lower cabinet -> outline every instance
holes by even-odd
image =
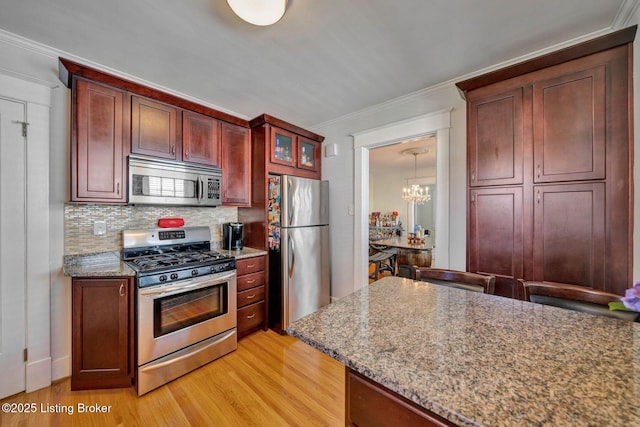
[[[72,361],[71,390],[131,387],[134,371],[133,342],[133,280],[126,277],[97,277],[93,278],[72,278]]]
[[[350,427],[379,426],[412,427],[442,427],[455,426],[452,423],[403,397],[398,394],[346,367],[345,425]]]
[[[266,329],[266,317],[265,290],[266,286],[265,263],[265,256],[260,256],[256,257],[240,259],[237,262],[237,307],[238,337],[242,337],[247,335],[260,329]]]

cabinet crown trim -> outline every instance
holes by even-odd
[[[109,85],[119,89],[143,96],[181,108],[199,113],[221,120],[248,128],[250,123],[246,120],[232,115],[162,91],[119,77],[97,69],[92,68],[65,58],[59,57],[59,62],[58,66],[59,78],[66,87],[71,88],[73,83],[73,76],[77,76]]]
[[[295,133],[304,137],[312,140],[318,142],[322,142],[324,139],[324,137],[295,125],[267,114],[262,114],[249,122],[251,128],[255,128],[265,124],[269,124]]]
[[[637,25],[627,28],[550,53],[475,77],[456,83],[462,97],[466,99],[466,94],[470,91],[495,83],[526,74],[566,62],[633,42],[636,35]]]

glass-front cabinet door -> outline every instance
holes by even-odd
[[[282,165],[296,167],[297,149],[297,136],[293,133],[273,127],[271,129],[271,162]]]
[[[298,162],[298,168],[313,170],[317,170],[317,166],[320,153],[320,145],[310,141],[300,138],[299,139]]]

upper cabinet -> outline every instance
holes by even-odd
[[[493,93],[481,93],[468,101],[468,113],[469,183],[471,187],[479,186],[521,184],[523,179],[523,145],[524,137],[523,88],[519,86],[503,92]]]
[[[124,92],[115,88],[82,79],[77,77],[74,81],[74,90],[72,96],[71,161],[71,202],[92,202],[127,203],[126,159],[128,152],[128,134],[125,130],[128,119],[128,110]]]
[[[605,134],[606,112],[606,73],[604,64],[593,64],[595,66],[568,73],[561,66],[547,78],[533,83],[533,115],[536,119],[533,126],[534,170],[534,181],[538,183],[580,180],[596,180],[605,178],[606,140]]]
[[[221,149],[220,130],[220,121],[204,115],[189,111],[184,111],[182,115],[182,129],[183,133],[182,148],[182,161],[217,167],[221,167],[220,156]]]
[[[176,134],[178,110],[171,106],[136,96],[131,96],[131,153],[147,155],[161,158],[177,160],[177,134]]]
[[[71,173],[72,179],[71,202],[127,203],[127,156],[131,153],[169,160],[223,168],[222,203],[237,206],[249,206],[251,201],[251,131],[248,121],[118,77],[60,58],[59,65],[59,75],[63,83],[72,90],[72,116]]]
[[[221,129],[223,185],[222,200],[223,204],[242,206],[249,206],[251,202],[251,145],[250,130],[240,126],[228,123],[222,123]]]
[[[254,141],[254,145],[264,146],[268,173],[285,174],[316,179],[321,179],[321,149],[323,137],[314,133],[271,116],[267,115],[261,115],[250,122]]]

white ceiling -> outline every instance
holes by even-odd
[[[395,176],[400,175],[406,178],[435,176],[436,164],[436,139],[434,135],[406,141],[401,143],[373,149],[369,151],[369,166],[370,174],[386,175]],[[426,153],[420,154],[415,157],[411,154],[404,154],[407,150],[424,149],[428,150]]]
[[[343,115],[465,75],[495,64],[590,33],[611,28],[619,10],[632,0],[291,0],[283,20],[270,27],[256,27],[242,21],[232,13],[225,0],[0,0],[0,28],[129,75],[187,95],[247,118],[267,113],[304,127],[312,127]]]

